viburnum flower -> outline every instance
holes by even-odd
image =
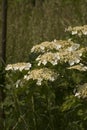
[[[14,71],[19,70],[20,71],[25,70],[29,70],[31,67],[31,63],[20,62],[22,63],[9,64],[7,65],[5,69],[6,71],[11,70],[16,70]]]
[[[79,26],[71,27],[71,26],[64,30],[69,32],[73,35],[77,35],[79,36],[83,35],[87,35],[87,25],[82,25],[84,26]]]
[[[74,44],[70,39],[68,40],[55,40],[51,42],[48,41],[44,42],[43,42],[40,44],[33,46],[32,50],[31,48],[31,53],[34,52],[34,53],[38,53],[42,52],[43,53],[53,50],[58,51],[69,46]]]
[[[54,53],[52,52],[47,52],[43,54],[38,56],[36,59],[37,63],[38,61],[38,66],[42,65],[40,64],[46,65],[48,62],[52,64],[53,65],[57,65],[59,63],[64,63],[68,62],[71,67],[72,65],[80,63],[81,59],[81,57],[83,53],[85,50],[84,48],[78,48],[81,47],[77,44],[76,43],[74,47],[74,45],[65,49],[59,51]]]
[[[53,65],[56,65],[57,63],[60,59],[59,53],[58,52],[56,53],[48,52],[46,53],[42,54],[44,55],[39,55],[36,59],[36,61],[39,61],[38,66],[40,66],[40,64],[46,65],[48,61],[49,62]]]
[[[27,75],[24,76],[24,79],[28,81],[28,80],[33,79],[33,80],[37,80],[36,84],[39,85],[41,85],[43,80],[47,80],[52,81],[56,80],[56,79],[58,75],[58,74],[51,70],[47,68],[42,68],[40,69],[36,69],[29,71]]]

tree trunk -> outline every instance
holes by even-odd
[[[2,54],[1,52],[2,64],[5,65],[6,63],[6,41],[7,27],[7,0],[2,0]]]
[[[5,97],[4,88],[5,90],[5,72],[6,58],[6,41],[7,27],[7,0],[2,0],[2,46],[1,44],[2,49],[1,52],[2,50],[1,55],[1,61],[0,76],[0,129],[3,130],[5,129],[5,116],[3,104]]]

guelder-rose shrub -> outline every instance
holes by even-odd
[[[29,127],[27,128],[32,130],[38,128],[36,129],[42,130],[47,129],[64,130],[62,129],[68,130],[72,129],[73,130],[80,129],[85,130],[87,127],[86,123],[87,119],[87,110],[86,106],[87,106],[86,102],[87,94],[87,47],[83,44],[81,43],[82,39],[84,42],[83,34],[86,39],[87,33],[87,25],[83,25],[85,26],[70,27],[65,30],[65,31],[69,33],[71,37],[67,39],[63,40],[56,40],[56,39],[50,42],[49,41],[43,42],[39,44],[32,47],[29,58],[29,62],[25,63],[24,62],[22,63],[8,64],[5,69],[6,69],[7,89],[7,96],[4,104],[6,108],[11,108],[11,112],[6,109],[7,120],[8,119],[8,115],[13,117],[13,122],[12,126],[9,126],[9,128],[13,126],[13,128],[16,127],[23,129],[20,123],[21,122],[23,121],[23,125]],[[8,100],[9,104],[6,104]],[[21,118],[22,115],[24,115],[22,119]],[[79,40],[78,42],[78,38],[79,36]],[[44,124],[42,123],[45,122]]]

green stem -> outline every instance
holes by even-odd
[[[46,83],[47,90],[46,99],[47,104],[47,108],[49,119],[49,121],[50,125],[49,125],[51,130],[54,130],[53,120],[52,119],[51,113],[50,110],[51,112],[50,107],[49,94],[49,93],[51,90],[49,88],[48,84]]]
[[[34,100],[34,96],[32,96],[31,101],[32,101],[32,105],[33,117],[34,129],[35,130],[37,130],[37,123],[35,113],[35,105]]]
[[[16,108],[17,113],[19,113],[19,121],[17,122],[20,122],[22,120],[23,121],[25,125],[25,129],[28,130],[29,130],[29,126],[28,126],[26,121],[25,120],[20,108],[19,101],[16,93],[14,89],[13,91],[13,95],[15,95],[13,97],[15,105],[15,110]],[[16,123],[16,125],[17,125],[17,124]]]

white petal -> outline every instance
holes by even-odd
[[[72,30],[72,35],[73,35],[77,34],[77,30],[73,31]]]
[[[70,66],[74,65],[74,61],[73,60],[69,60],[69,62]]]

